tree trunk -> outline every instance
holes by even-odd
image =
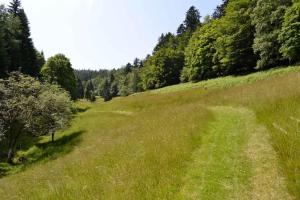
[[[17,136],[16,138],[13,138],[12,141],[9,142],[9,148],[7,156],[7,161],[9,164],[13,164],[14,152],[14,148],[17,140]]]
[[[13,148],[10,147],[8,151],[7,159],[7,163],[12,164],[13,164],[13,160],[14,154]]]
[[[20,134],[19,129],[17,129],[16,134],[11,133],[10,141],[9,142],[9,147],[7,157],[7,161],[9,164],[13,164],[14,152],[15,147],[17,142],[17,140]]]

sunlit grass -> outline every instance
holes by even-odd
[[[100,99],[95,103],[77,102],[78,112],[69,129],[57,134],[55,144],[49,143],[51,137],[45,137],[36,144],[18,153],[20,157],[25,157],[30,165],[15,171],[7,168],[8,174],[17,173],[0,179],[0,197],[4,199],[173,199],[180,198],[187,193],[208,197],[205,199],[216,199],[213,191],[219,192],[221,200],[232,197],[239,199],[235,194],[249,193],[259,191],[268,197],[267,189],[263,190],[253,183],[256,168],[260,169],[266,166],[258,164],[259,159],[247,157],[245,148],[249,146],[251,131],[244,135],[242,130],[248,119],[243,117],[244,121],[240,121],[239,115],[234,114],[229,116],[211,108],[221,106],[246,109],[254,115],[251,123],[268,128],[255,136],[262,148],[257,154],[267,156],[272,155],[272,149],[268,148],[267,154],[263,147],[270,142],[275,150],[285,179],[284,183],[296,198],[300,199],[299,156],[300,142],[296,128],[290,117],[300,118],[300,70],[296,67],[277,69],[241,77],[228,77],[191,84],[185,84],[130,96],[126,98],[117,98],[105,104]],[[259,174],[263,180],[257,184],[279,181],[276,170],[270,176],[264,179],[265,173]],[[214,180],[222,182],[222,180],[234,181],[233,188],[226,189],[226,185],[208,184]],[[287,134],[280,133],[273,127],[274,122],[287,130]],[[278,168],[276,157],[272,157],[271,162],[274,169]],[[193,168],[197,162],[202,164],[200,168]],[[271,136],[264,139],[261,134]],[[208,156],[212,159],[206,164]],[[201,176],[202,170],[208,172]],[[205,179],[206,184],[198,181]],[[217,136],[221,139],[211,140]]]

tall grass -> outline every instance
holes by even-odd
[[[256,114],[257,120],[263,125],[268,128],[272,144],[277,153],[282,170],[280,171],[285,175],[287,186],[290,192],[296,199],[300,199],[300,134],[297,130],[297,123],[290,118],[300,118],[300,89],[299,85],[300,81],[300,72],[296,70],[295,72],[279,76],[271,77],[260,81],[238,86],[224,90],[219,90],[206,95],[205,102],[212,104],[224,105],[241,106],[247,107],[253,110]]]
[[[50,162],[40,162],[22,173],[0,179],[0,192],[1,198],[10,199],[13,193],[16,198],[35,199],[174,199],[179,190],[185,166],[189,160],[193,151],[200,143],[201,130],[205,129],[205,125],[212,117],[211,112],[200,104],[188,104],[178,105],[178,98],[174,98],[174,94],[151,97],[146,95],[135,98],[118,99],[106,104],[99,102],[93,105],[84,113],[80,114],[74,122],[69,133],[80,130],[85,132],[81,135],[81,141],[73,151],[67,155]],[[134,102],[145,102],[140,104]]]
[[[22,172],[0,179],[0,199],[175,199],[182,188],[187,166],[193,161],[193,152],[203,145],[202,134],[207,131],[207,127],[215,118],[209,106],[232,106],[245,107],[254,111],[258,122],[268,128],[271,138],[271,143],[276,151],[290,192],[300,200],[300,185],[299,181],[300,161],[299,153],[300,147],[299,136],[290,117],[300,118],[300,73],[298,68],[289,68],[259,73],[243,77],[229,77],[193,84],[175,86],[152,92],[148,92],[124,98],[118,98],[108,103],[98,101],[94,104],[79,102],[82,112],[78,114],[70,129],[58,134],[57,140],[64,143],[58,153],[52,154],[51,152],[60,147],[46,143],[51,139],[46,138],[22,153],[35,159],[39,157],[45,158],[36,161]],[[68,143],[64,138],[79,132],[81,133],[73,144]],[[287,130],[287,134],[280,133],[273,125],[275,123]],[[68,147],[68,151],[64,151],[64,146]],[[45,149],[51,153],[45,154]]]

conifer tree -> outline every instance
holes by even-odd
[[[229,2],[229,0],[223,0],[222,4],[218,6],[217,7],[214,12],[212,16],[213,19],[218,19],[224,16],[225,16],[226,12],[226,8]]]
[[[81,99],[84,98],[84,90],[82,82],[79,78],[75,78],[77,79],[77,98]]]
[[[14,0],[10,3],[9,8],[9,12],[13,17],[18,19],[20,24],[20,28],[18,36],[15,39],[19,41],[20,45],[20,49],[15,49],[14,52],[17,56],[20,61],[15,63],[16,66],[12,66],[13,70],[17,70],[14,68],[20,69],[24,73],[33,76],[38,76],[40,69],[37,62],[37,56],[31,36],[30,30],[29,23],[28,19],[24,10],[21,6],[21,1],[19,0]]]
[[[21,43],[22,67],[22,72],[29,75],[37,77],[41,69],[37,66],[37,57],[33,42],[31,36],[28,19],[25,13],[24,9],[21,9],[18,14],[21,24],[21,28],[22,34],[21,39]]]
[[[88,100],[92,101],[93,97],[94,90],[94,86],[91,80],[89,80],[86,85],[86,87],[84,93],[84,98]]]
[[[110,94],[111,85],[108,79],[105,79],[103,87],[103,97],[105,102],[111,100],[111,92]]]
[[[184,25],[187,31],[188,30],[195,31],[200,24],[201,24],[200,19],[201,17],[199,11],[193,6],[187,11],[186,16],[186,18],[184,22]]]
[[[8,72],[8,67],[9,63],[7,49],[7,42],[5,38],[6,17],[6,12],[4,6],[0,5],[0,78],[3,78],[6,74],[7,70]]]
[[[12,1],[9,6],[9,9],[8,9],[10,13],[16,16],[18,15],[21,8],[21,1],[19,0],[12,0]]]
[[[46,63],[43,51],[39,52],[40,51],[36,51],[37,63],[37,68],[40,69],[41,69],[44,64]]]

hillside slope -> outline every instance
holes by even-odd
[[[185,84],[130,96],[126,98],[117,98],[107,104],[100,101],[94,104],[78,101],[78,106],[87,111],[78,114],[69,129],[58,134],[55,144],[49,143],[50,138],[42,138],[38,145],[32,146],[19,153],[32,163],[21,167],[21,172],[0,179],[0,196],[4,199],[215,199],[300,199],[300,139],[295,118],[300,118],[300,68],[291,67],[239,77],[228,77],[191,84]]]

